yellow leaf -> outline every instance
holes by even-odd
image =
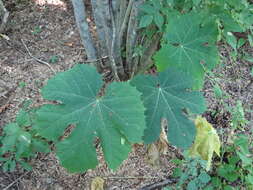
[[[100,177],[96,177],[92,180],[91,185],[91,190],[103,190],[104,188],[104,179],[103,179]]]
[[[210,123],[208,123],[206,119],[201,117],[202,116],[198,116],[195,120],[195,124],[197,132],[194,143],[190,149],[190,156],[194,157],[198,156],[207,161],[207,166],[206,170],[210,170],[212,158],[214,151],[219,157],[220,155],[220,148],[221,144],[219,138],[216,131],[212,126]]]
[[[7,35],[3,34],[0,33],[0,38],[4,38],[5,40],[9,41],[10,39]]]

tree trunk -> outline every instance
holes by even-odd
[[[137,73],[142,71],[152,64],[151,58],[158,45],[161,35],[157,34],[154,35],[151,43],[147,43],[142,34],[142,31],[138,29],[139,6],[146,1],[144,0],[92,0],[86,1],[91,4],[92,8],[88,11],[88,6],[83,3],[84,0],[72,0],[72,2],[74,9],[76,21],[79,28],[80,35],[84,45],[88,59],[96,59],[96,65],[99,71],[103,71],[103,69],[110,70],[114,80],[118,81],[127,80],[132,77]],[[87,12],[91,11],[93,15],[90,15],[96,27],[91,34],[91,29],[87,21]],[[145,48],[142,55],[136,55],[137,48],[141,46]],[[95,35],[95,40],[91,37]]]
[[[0,0],[0,32],[1,34],[4,30],[9,16],[9,13],[6,8],[5,8],[3,3],[2,0]]]

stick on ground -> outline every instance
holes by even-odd
[[[39,63],[43,64],[49,67],[54,74],[56,74],[55,70],[54,70],[50,64],[33,56],[26,45],[23,39],[21,39],[21,41],[23,44],[27,52],[31,58],[32,58]]]

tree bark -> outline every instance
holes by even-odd
[[[8,20],[9,14],[9,13],[5,7],[2,1],[3,0],[0,0],[0,32],[1,34],[4,30]]]
[[[151,41],[147,40],[143,36],[142,31],[138,28],[139,20],[138,18],[139,14],[139,6],[143,4],[146,0],[89,0],[92,8],[92,15],[96,28],[94,33],[96,40],[92,41],[91,36],[88,23],[86,21],[86,11],[87,7],[83,4],[83,0],[72,0],[77,24],[79,28],[80,33],[88,58],[100,60],[100,58],[107,57],[107,59],[104,59],[96,64],[100,64],[100,68],[111,71],[112,77],[117,81],[127,80],[142,70],[148,67],[152,63],[151,58],[158,47],[158,44],[161,37],[161,34],[154,35]],[[141,45],[144,49],[143,55],[136,54],[136,49]],[[155,26],[153,29],[156,30]]]

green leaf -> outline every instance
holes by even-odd
[[[249,184],[253,185],[253,176],[249,174],[245,177],[246,182]]]
[[[139,28],[143,28],[148,26],[152,23],[153,19],[153,16],[151,15],[146,15],[142,16],[139,24]]]
[[[226,164],[222,165],[218,168],[218,175],[225,178],[226,179],[230,182],[232,182],[236,181],[239,177],[240,174],[239,174],[234,165]]]
[[[166,0],[167,4],[170,6],[174,6],[174,0]]]
[[[201,93],[196,91],[190,91],[189,88],[191,88],[193,81],[189,76],[184,73],[179,72],[173,69],[169,69],[165,71],[158,74],[158,76],[154,76],[140,75],[134,78],[131,83],[143,94],[142,97],[146,110],[145,115],[147,116],[146,118],[147,128],[145,132],[144,140],[146,143],[150,143],[154,141],[159,137],[161,129],[160,127],[161,119],[166,118],[168,122],[168,139],[172,144],[177,146],[181,148],[188,148],[192,143],[194,139],[195,135],[195,127],[192,121],[187,118],[183,112],[183,109],[187,109],[191,111],[190,112],[198,114],[202,113],[205,109],[204,99]]]
[[[151,0],[151,2],[153,6],[156,10],[160,10],[162,8],[161,1],[159,0]]]
[[[5,172],[9,171],[9,167],[11,160],[9,160],[5,162],[2,167],[3,172]]]
[[[197,190],[198,188],[197,182],[195,178],[194,180],[191,180],[188,184],[186,190]]]
[[[215,84],[213,88],[214,93],[216,98],[222,98],[223,96],[223,92],[219,85],[217,84]]]
[[[252,164],[252,158],[250,156],[252,155],[248,154],[250,155],[245,155],[245,154],[239,151],[237,151],[237,154],[240,158],[242,162],[242,165],[243,167],[248,166]]]
[[[136,143],[141,142],[145,126],[144,107],[141,101],[139,92],[127,82],[118,83],[114,82],[105,89],[105,95],[102,97],[98,96],[103,84],[101,77],[93,67],[86,65],[77,65],[71,70],[59,74],[49,81],[42,91],[43,97],[49,100],[56,100],[62,103],[57,105],[44,105],[37,113],[36,128],[40,135],[56,142],[64,133],[66,128],[71,124],[72,129],[68,136],[56,144],[57,154],[63,166],[67,168],[70,172],[81,172],[95,167],[97,163],[96,154],[96,150],[93,144],[94,140],[98,137],[102,146],[105,159],[111,169],[115,169],[127,157],[130,150],[130,143]]]
[[[8,158],[0,157],[0,162],[4,162],[8,160]]]
[[[229,32],[224,36],[226,36],[226,40],[229,45],[235,50],[237,50],[237,40],[235,36],[230,32]]]
[[[24,126],[30,126],[31,124],[30,120],[29,113],[25,111],[22,109],[21,109],[16,117],[16,122],[17,122],[19,126],[23,127]]]
[[[49,153],[50,151],[48,143],[45,142],[41,140],[37,139],[32,139],[32,149],[34,152],[38,152]]]
[[[16,163],[15,160],[10,160],[6,161],[3,165],[2,168],[4,172],[9,172],[7,171],[12,172],[14,171],[16,167]]]
[[[142,5],[138,8],[145,13],[150,15],[151,14],[155,14],[157,10],[156,9],[155,10],[153,6],[148,3],[146,3]]]
[[[228,160],[229,164],[234,165],[236,165],[240,160],[240,158],[236,155],[234,155],[228,158]]]
[[[253,47],[253,39],[252,35],[248,34],[248,40],[251,47]]]
[[[154,15],[154,21],[158,28],[161,29],[164,23],[164,19],[162,15],[158,12]]]
[[[211,178],[207,173],[203,171],[203,173],[202,171],[198,177],[198,179],[201,183],[206,184],[211,180]]]
[[[212,177],[211,181],[212,185],[216,187],[220,187],[222,184],[221,179],[218,177]]]
[[[16,166],[16,161],[15,160],[11,160],[9,163],[9,171],[12,172],[15,170]]]
[[[1,153],[3,154],[9,151],[14,151],[15,149],[16,142],[18,138],[20,133],[22,132],[21,128],[15,123],[11,123],[7,125],[3,128],[5,136],[2,141]]]
[[[27,84],[23,81],[22,81],[20,82],[19,83],[19,88],[24,88],[26,85]]]
[[[238,145],[238,147],[242,153],[246,154],[250,154],[249,148],[249,144],[248,140],[249,141],[247,136],[245,135],[238,135],[238,138],[236,138],[234,143],[237,147]]]
[[[249,55],[250,54],[245,54],[243,57],[243,59],[249,62],[253,63],[253,56]],[[253,73],[253,72],[252,71],[252,73]]]
[[[228,11],[224,11],[223,9],[219,11],[218,17],[221,21],[224,28],[223,30],[224,30],[225,35],[229,32],[243,32],[243,29],[242,28],[238,23],[232,16]]]
[[[209,185],[202,190],[214,190],[214,187],[211,185]]]
[[[176,177],[180,177],[181,176],[183,172],[181,168],[174,168],[173,171],[173,175],[171,176]]]
[[[247,41],[243,38],[240,38],[237,43],[237,47],[238,49],[242,47],[246,42]]]
[[[31,139],[32,138],[30,133],[22,131],[21,133],[20,131],[18,138],[17,137],[16,149],[17,149],[15,154],[17,158],[24,157],[22,156],[26,157],[30,155],[30,151]]]
[[[201,0],[193,0],[194,5],[197,6],[200,4]]]
[[[163,44],[162,48],[155,54],[154,58],[159,71],[162,71],[169,67],[175,67],[192,75],[195,80],[196,78],[196,84],[193,85],[198,88],[202,86],[204,74],[205,69],[210,70],[218,63],[219,59],[217,49],[215,43],[218,33],[214,23],[210,23],[200,28],[201,21],[200,16],[196,13],[190,13],[177,17],[171,18],[169,23],[167,26],[167,31],[164,35],[164,39],[168,42]]]
[[[59,60],[59,56],[55,55],[54,55],[50,57],[49,62],[55,64],[53,63],[57,63]]]
[[[31,171],[32,170],[32,166],[28,163],[24,161],[20,160],[22,161],[19,161],[20,165],[26,170]]]
[[[234,188],[233,187],[229,185],[225,185],[223,189],[226,190],[234,190]]]

